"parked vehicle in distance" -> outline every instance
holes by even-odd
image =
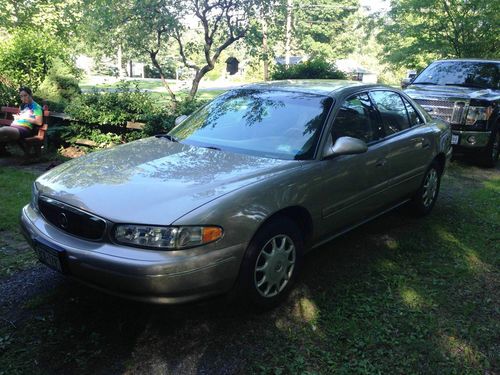
[[[453,60],[441,60],[433,62],[415,78],[405,92],[428,111],[431,116],[442,119],[451,124],[453,134],[452,145],[455,151],[465,152],[475,157],[485,166],[494,167],[498,161],[500,150],[500,119],[499,115],[500,93],[500,60],[483,60],[455,59]]]
[[[403,93],[390,87],[343,81],[297,81],[249,85],[225,93],[187,118],[167,134],[140,140],[70,161],[44,174],[34,182],[31,203],[23,208],[21,222],[23,233],[43,263],[54,269],[95,288],[123,297],[157,303],[180,303],[234,290],[260,307],[271,307],[280,302],[292,286],[299,272],[303,254],[343,233],[404,203],[409,203],[416,214],[429,214],[437,199],[441,177],[451,153],[449,124],[435,120]]]
[[[407,70],[407,73],[405,77],[401,81],[401,88],[404,89],[411,84],[411,83],[415,78],[417,75],[417,71],[415,70]]]

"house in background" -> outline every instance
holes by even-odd
[[[350,80],[360,81],[364,83],[377,83],[377,74],[363,67],[357,62],[353,60],[349,59],[340,59],[335,62],[338,69],[343,72],[347,75]]]
[[[290,56],[289,65],[294,65],[305,62],[309,59],[308,58],[307,56]],[[275,63],[278,65],[285,65],[286,63],[286,58],[282,56],[280,57],[276,57],[275,59]]]

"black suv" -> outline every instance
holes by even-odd
[[[455,151],[463,151],[477,156],[482,164],[489,167],[494,167],[499,159],[500,141],[500,119],[499,115],[500,93],[500,61],[495,60],[457,59],[453,60],[441,60],[433,62],[411,81],[405,92],[428,111],[430,115],[446,121],[451,124],[453,133],[451,142]]]

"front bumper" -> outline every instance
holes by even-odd
[[[21,216],[21,227],[23,234],[42,262],[64,273],[69,277],[92,287],[120,297],[146,302],[170,304],[187,302],[230,291],[238,275],[241,260],[245,250],[245,243],[224,248],[216,248],[214,244],[187,250],[173,251],[159,251],[134,248],[103,242],[93,242],[70,236],[51,225],[36,211],[28,205],[23,208]]]
[[[462,147],[474,149],[479,148],[486,147],[489,141],[491,135],[491,131],[466,131],[452,130],[452,145]]]

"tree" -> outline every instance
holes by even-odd
[[[11,35],[0,43],[0,76],[6,77],[16,85],[26,85],[35,91],[44,79],[48,72],[55,58],[65,58],[64,49],[63,50],[55,39],[49,36],[33,30],[28,29],[26,30],[19,30]]]
[[[381,20],[382,30],[378,37],[379,41],[384,45],[384,56],[386,60],[398,66],[422,68],[431,60],[438,58],[466,57],[483,58],[498,58],[500,54],[500,3],[496,1],[472,0],[401,0],[393,2],[391,11]]]
[[[335,1],[327,0],[296,0],[294,6],[294,32],[293,37],[296,49],[303,51],[308,55],[321,57],[329,59],[344,57],[353,50],[355,42],[354,31],[359,25],[358,15],[359,0],[339,0]]]
[[[61,42],[66,43],[76,35],[75,31],[81,17],[81,7],[83,4],[83,0],[67,0],[63,1],[47,0],[32,0],[28,1],[8,0],[2,0],[0,3],[0,14],[2,14],[2,22],[0,26],[11,33],[19,29],[32,29],[58,39]]]
[[[107,32],[114,36],[119,34],[124,49],[148,57],[159,72],[164,84],[175,104],[176,96],[170,88],[161,69],[160,56],[164,56],[175,47],[178,51],[181,61],[188,68],[195,71],[189,97],[194,98],[202,78],[213,69],[222,52],[237,41],[245,37],[250,26],[250,19],[254,13],[256,0],[94,0],[89,6],[86,18],[88,37],[91,42],[104,41],[99,36]],[[112,43],[112,38],[106,42]]]

